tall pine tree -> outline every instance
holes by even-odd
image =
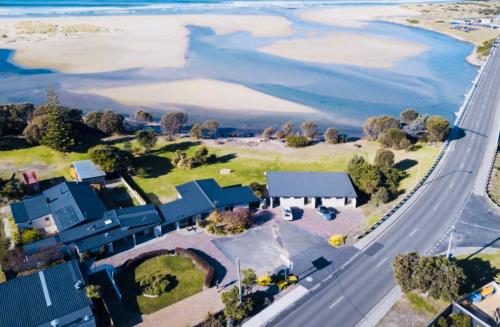
[[[47,128],[42,140],[42,144],[59,151],[66,152],[73,146],[75,142],[72,133],[70,124],[64,122],[63,111],[59,103],[57,96],[52,88],[49,88],[47,94],[47,101],[45,105],[45,109],[47,117]]]

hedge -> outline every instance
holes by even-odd
[[[176,248],[175,251],[177,255],[191,259],[197,267],[205,273],[205,278],[204,283],[205,287],[210,288],[212,284],[214,278],[215,272],[214,268],[204,259],[191,250],[182,248]]]
[[[148,259],[159,256],[164,255],[170,254],[174,253],[170,250],[164,249],[159,249],[161,250],[156,250],[148,252],[142,253],[136,257],[128,260],[123,263],[122,267],[121,265],[122,269],[128,269],[132,267],[136,267]]]

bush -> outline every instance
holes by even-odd
[[[129,170],[131,166],[130,154],[113,146],[107,145],[98,145],[89,149],[88,152],[91,160],[107,173],[123,172]]]
[[[373,200],[378,204],[379,203],[385,203],[389,202],[390,198],[390,194],[386,188],[385,187],[381,187],[375,192],[373,196]]]
[[[225,306],[224,313],[227,318],[233,319],[238,321],[244,319],[253,309],[254,304],[251,298],[249,297],[244,298],[243,303],[240,305],[239,297],[240,293],[238,287],[235,286],[227,292],[221,293],[221,299]]]
[[[289,134],[291,135],[287,135],[285,139],[287,146],[296,148],[303,147],[309,145],[309,141],[307,137],[301,135],[297,135]]]
[[[215,275],[215,271],[213,267],[204,259],[191,250],[190,249],[176,248],[175,252],[177,255],[191,259],[196,266],[205,273],[204,285],[208,288],[212,286],[213,280]]]
[[[25,229],[21,231],[21,240],[23,245],[26,245],[36,241],[40,240],[42,236],[40,232],[38,230],[32,229]]]
[[[100,299],[102,295],[101,294],[101,289],[100,285],[96,285],[90,284],[88,285],[87,285],[86,289],[85,289],[87,297],[88,297],[95,300]]]
[[[329,143],[334,144],[338,143],[339,139],[339,137],[338,132],[336,128],[329,128],[325,131],[324,136],[325,140]]]
[[[171,284],[171,280],[176,277],[169,274],[162,272],[154,272],[142,277],[139,281],[139,285],[143,294],[149,296],[157,297],[167,292],[168,289]]]
[[[257,279],[257,284],[260,286],[268,286],[272,284],[272,280],[271,276],[267,275],[263,276],[262,276],[258,278]]]
[[[390,128],[384,132],[379,136],[378,140],[381,145],[385,147],[391,147],[396,149],[400,149],[400,145],[401,143],[406,137],[405,133],[400,129],[396,128]]]
[[[343,235],[338,234],[330,237],[328,243],[333,247],[339,247],[345,244],[345,239],[347,238]]]
[[[9,225],[11,232],[11,241],[14,245],[15,246],[19,245],[21,242],[21,236],[19,230],[19,229],[16,224],[13,217],[9,215],[8,220]]]
[[[438,116],[429,116],[426,120],[426,126],[429,136],[432,141],[445,141],[450,131],[449,122],[444,117]]]
[[[374,164],[378,166],[392,167],[394,164],[394,154],[392,151],[385,149],[381,149],[377,150],[376,155],[374,160]]]
[[[450,317],[452,321],[452,326],[457,327],[471,327],[472,325],[472,321],[471,317],[462,313],[452,313],[450,316]]]
[[[235,234],[240,233],[244,231],[250,227],[252,223],[252,217],[251,212],[247,209],[236,209],[233,211],[226,211],[222,213],[218,210],[214,210],[207,219],[210,225],[207,228],[207,232],[218,235]]]

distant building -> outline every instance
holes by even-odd
[[[329,207],[341,207],[349,205],[356,208],[357,194],[347,173],[337,172],[290,172],[270,171],[266,173],[267,179],[268,193],[271,200],[271,206],[279,205],[293,207],[315,207],[322,205]]]
[[[188,225],[193,224],[198,220],[206,218],[214,209],[225,210],[232,210],[237,207],[253,209],[257,207],[260,201],[248,186],[239,186],[222,187],[213,179],[203,179],[189,182],[176,187],[178,194],[178,199],[174,201],[160,205],[159,209],[165,220],[163,225],[174,225],[178,228]]]
[[[91,184],[97,184],[104,185],[106,173],[102,170],[90,160],[82,160],[80,161],[76,161],[72,163],[71,167],[73,176],[77,181],[84,182]]]
[[[0,326],[19,327],[43,327],[58,326],[90,327],[97,326],[92,309],[92,301],[86,296],[85,283],[77,262],[73,260],[46,269],[32,274],[14,279],[0,284]]]

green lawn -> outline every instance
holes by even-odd
[[[345,171],[349,160],[356,154],[364,155],[371,163],[379,146],[377,143],[363,140],[358,142],[333,145],[327,144],[319,144],[299,149],[293,149],[278,145],[272,146],[261,144],[252,146],[229,143],[222,145],[210,144],[209,151],[217,155],[218,160],[215,164],[206,165],[190,170],[184,170],[172,167],[171,160],[176,149],[180,149],[192,155],[200,143],[185,138],[174,142],[167,142],[160,138],[158,143],[149,155],[135,158],[135,166],[137,175],[132,178],[153,203],[161,203],[174,199],[176,195],[175,186],[195,179],[206,178],[214,178],[223,186],[238,184],[246,185],[254,181],[265,183],[264,172],[270,170],[329,171]],[[74,152],[64,155],[44,146],[22,147],[17,149],[0,151],[0,174],[10,174],[15,171],[31,169],[36,171],[40,179],[62,176],[69,178],[69,165],[74,161],[88,158],[87,154]],[[440,144],[430,146],[423,146],[412,152],[394,151],[397,164],[409,173],[409,177],[402,181],[402,189],[409,190],[428,170],[440,150]],[[383,216],[388,207],[363,206],[367,215]],[[220,175],[221,168],[229,168],[233,172],[228,175]],[[121,142],[114,145],[124,148],[126,143]],[[139,147],[135,141],[131,145],[132,149]]]
[[[495,277],[500,278],[500,250],[495,253],[484,254],[480,253],[471,256],[467,255],[462,255],[457,257],[457,264],[462,267],[467,277],[466,284],[461,293],[467,293],[480,287],[487,283],[492,281]]]
[[[196,267],[190,259],[178,256],[171,256],[165,255],[149,259],[138,266],[135,270],[122,272],[119,278],[122,292],[125,294],[127,304],[130,310],[137,311],[143,314],[149,314],[202,291],[204,280],[204,273]],[[136,283],[141,277],[152,272],[164,272],[176,277],[172,288],[164,294],[156,298],[149,298],[138,294],[138,290]]]
[[[423,313],[424,313],[428,314],[432,316],[438,313],[438,310],[435,305],[431,304],[428,300],[430,299],[425,299],[421,296],[413,292],[412,292],[405,294],[406,297],[409,301],[414,309]]]

